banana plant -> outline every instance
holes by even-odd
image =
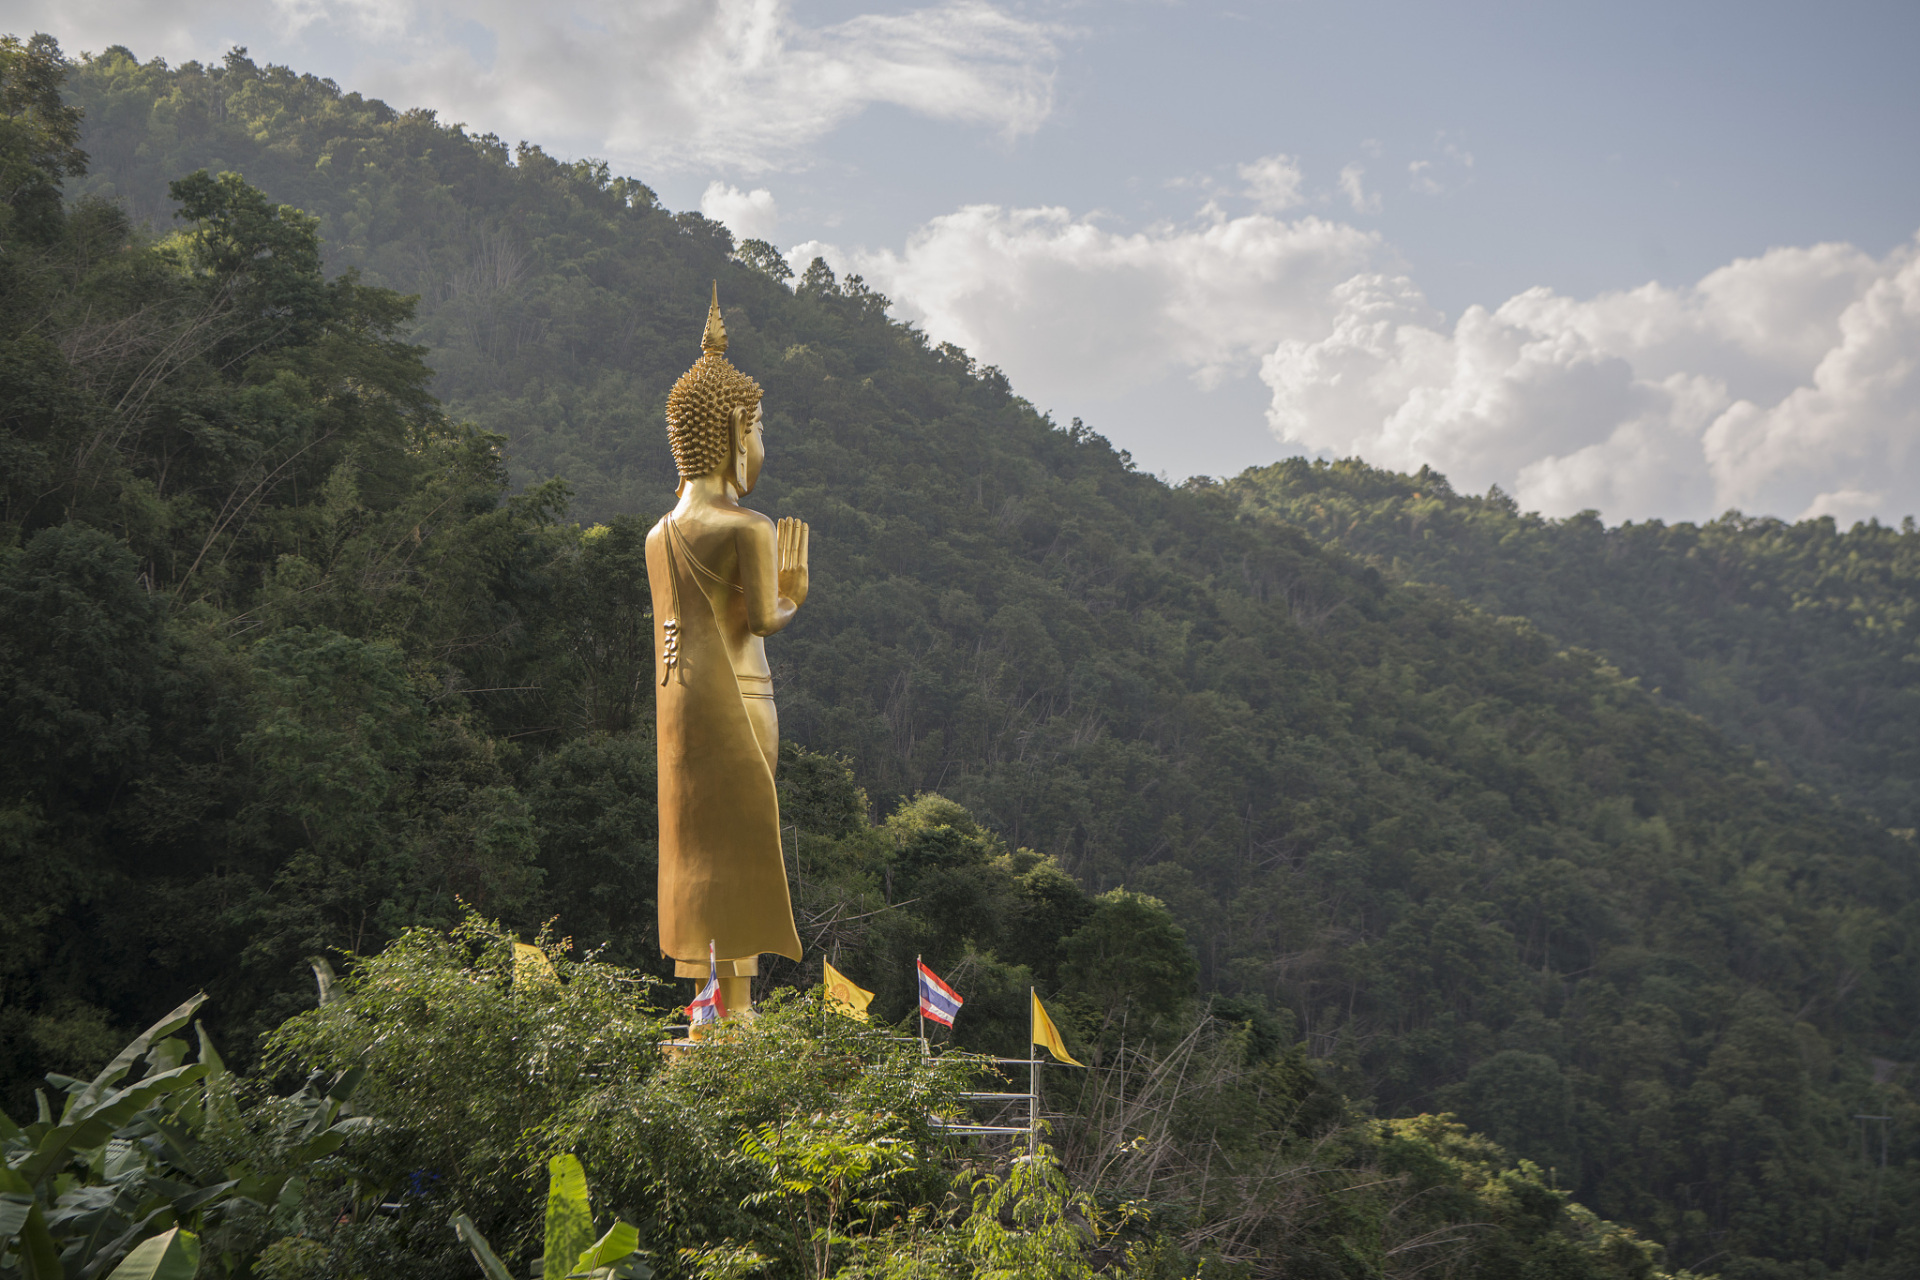
[[[164,1233],[147,1239],[133,1249],[106,1280],[192,1280],[197,1273],[200,1257],[200,1242],[194,1233],[178,1228],[174,1228]]]
[[[549,1160],[550,1185],[546,1208],[543,1256],[532,1273],[543,1280],[650,1280],[652,1268],[638,1258],[638,1230],[632,1225],[620,1220],[596,1240],[593,1235],[591,1207],[584,1169],[577,1157],[564,1153]],[[457,1214],[450,1220],[457,1234],[473,1254],[487,1280],[516,1280],[466,1214]]]
[[[304,1193],[307,1170],[372,1121],[340,1114],[357,1080],[345,1077],[325,1087],[316,1079],[275,1111],[280,1127],[271,1136],[273,1170],[258,1170],[246,1161],[221,1166],[203,1140],[209,1124],[244,1123],[233,1100],[225,1067],[204,1029],[196,1023],[197,1060],[189,1062],[188,1043],[173,1034],[187,1026],[206,998],[202,993],[187,1001],[143,1032],[90,1081],[52,1075],[47,1080],[67,1095],[57,1117],[45,1091],[38,1093],[38,1117],[24,1126],[0,1113],[0,1280],[108,1280],[137,1259],[143,1260],[122,1279],[150,1274],[163,1280],[198,1269],[201,1232],[218,1228],[243,1203],[284,1218]],[[248,1257],[227,1249],[216,1259],[220,1272],[244,1270]],[[126,1079],[144,1062],[137,1080]],[[190,1252],[194,1266],[181,1271]]]

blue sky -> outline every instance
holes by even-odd
[[[1000,365],[1041,409],[1087,419],[1154,472],[1223,474],[1290,454],[1360,455],[1389,467],[1440,466],[1464,489],[1500,485],[1552,515],[1594,506],[1610,518],[1703,518],[1731,506],[1774,515],[1897,518],[1920,509],[1920,164],[1920,6],[1912,4],[1247,4],[656,0],[523,6],[504,0],[291,0],[246,4],[217,0],[0,0],[7,30],[50,29],[72,52],[124,42],[142,57],[214,59],[229,45],[566,155],[597,155],[650,182],[666,201],[865,275],[910,319]]]
[[[1883,254],[1920,228],[1920,73],[1920,4],[1733,4],[1520,5],[1416,3],[1074,6],[1048,12],[1080,30],[1061,39],[1054,112],[1018,145],[889,109],[874,110],[818,144],[820,171],[787,180],[785,203],[818,219],[838,212],[864,241],[882,242],[931,215],[971,202],[1105,208],[1128,220],[1189,217],[1194,204],[1176,182],[1210,177],[1231,184],[1233,166],[1274,152],[1297,156],[1312,186],[1334,190],[1342,167],[1359,161],[1383,208],[1362,224],[1382,230],[1438,305],[1452,312],[1541,284],[1580,295],[1660,279],[1683,281],[1771,247],[1840,239]],[[1406,168],[1426,160],[1445,194],[1414,192]],[[683,203],[698,200],[695,185],[668,182]],[[1448,148],[1474,156],[1470,171],[1449,160]],[[819,5],[822,17],[853,10]]]

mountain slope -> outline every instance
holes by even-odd
[[[1920,536],[1910,515],[1897,530],[1869,521],[1843,532],[1828,518],[1792,523],[1731,513],[1705,525],[1649,523],[1606,527],[1591,513],[1556,521],[1520,513],[1509,498],[1460,496],[1435,472],[1404,477],[1352,460],[1328,464],[1294,459],[1237,476],[1228,487],[1247,511],[1301,528],[1378,566],[1393,578],[1439,584],[1490,614],[1526,616],[1558,639],[1604,654],[1626,672],[1805,781],[1909,835],[1920,822]]]

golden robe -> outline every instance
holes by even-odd
[[[718,619],[740,587],[718,578],[697,561],[665,517],[652,530],[645,544],[655,620],[659,825],[658,927],[663,954],[678,961],[706,964],[710,939],[720,960],[747,959],[768,951],[799,961],[801,954],[782,853],[777,795],[768,757],[777,753],[758,740],[743,697],[771,697],[765,677],[736,677]],[[678,621],[673,643],[669,644],[668,620]]]

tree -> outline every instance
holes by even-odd
[[[1516,1155],[1548,1170],[1556,1185],[1577,1186],[1581,1181],[1573,1090],[1556,1060],[1545,1055],[1518,1050],[1503,1050],[1473,1065],[1464,1082],[1446,1094],[1447,1105],[1457,1108],[1467,1125]]]
[[[778,249],[765,240],[749,239],[742,242],[733,256],[743,264],[776,280],[783,282],[793,277],[793,272]]]
[[[0,237],[17,234],[33,239],[45,239],[60,223],[60,196],[63,179],[84,175],[89,157],[78,145],[82,111],[63,100],[62,88],[71,67],[53,37],[39,32],[24,42],[14,35],[0,35],[0,210]]]
[[[1198,966],[1184,932],[1158,899],[1117,888],[1095,899],[1092,916],[1062,943],[1062,978],[1073,989],[1089,997],[1106,1027],[1121,1021],[1131,1012],[1149,1020],[1171,1018],[1194,996]]]

